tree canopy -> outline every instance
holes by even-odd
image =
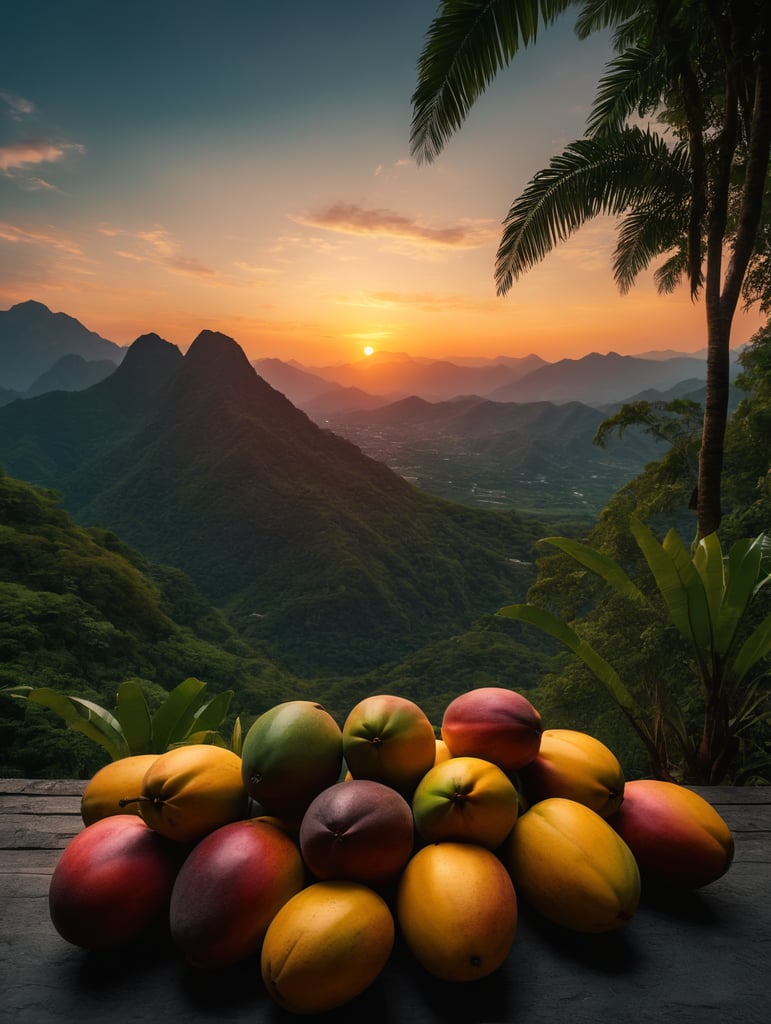
[[[577,36],[611,28],[614,54],[600,80],[584,134],[535,174],[508,212],[497,254],[495,274],[499,294],[506,294],[519,278],[589,219],[605,213],[617,218],[618,231],[613,263],[615,281],[623,292],[630,288],[640,272],[657,259],[656,282],[663,293],[686,281],[693,298],[704,294],[707,343],[707,385],[695,502],[700,537],[715,531],[720,524],[724,435],[728,415],[729,355],[732,321],[742,294],[746,302],[767,301],[769,242],[764,206],[771,149],[771,4],[766,0],[646,0],[443,0],[428,33],[418,64],[418,81],[413,95],[412,150],[419,162],[434,160],[498,72],[569,8],[577,8]],[[655,126],[641,128],[642,118]]]

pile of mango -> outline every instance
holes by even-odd
[[[282,1008],[298,1014],[319,1013],[345,1004],[366,989],[385,968],[398,934],[418,964],[436,978],[463,983],[498,970],[510,952],[517,928],[519,898],[557,926],[585,933],[609,932],[631,921],[645,881],[698,888],[726,873],[735,852],[731,831],[709,803],[685,787],[654,780],[625,781],[620,762],[606,746],[585,732],[543,728],[540,714],[523,695],[503,687],[479,687],[457,697],[444,709],[440,740],[421,707],[392,693],[367,697],[354,707],[341,727],[321,705],[304,699],[282,702],[257,718],[244,738],[241,754],[215,745],[178,746],[162,754],[128,757],[105,766],[87,783],[81,803],[84,828],[69,842],[52,874],[48,899],[52,922],[65,941],[95,950],[135,941],[152,929],[166,928],[183,956],[194,968],[213,970],[255,957],[267,992]]]

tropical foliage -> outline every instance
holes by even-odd
[[[771,613],[749,631],[745,627],[751,603],[771,580],[771,538],[765,535],[735,543],[725,558],[716,533],[700,540],[692,556],[673,529],[660,544],[651,530],[635,518],[631,521],[632,532],[655,583],[663,619],[668,619],[690,651],[691,679],[700,689],[702,710],[700,735],[692,736],[681,706],[666,678],[673,664],[642,686],[623,678],[607,659],[570,624],[548,610],[529,603],[506,606],[498,614],[532,624],[567,646],[603,685],[646,747],[655,777],[715,785],[725,778],[753,727],[771,722],[767,671],[762,665],[771,651]],[[627,601],[627,615],[639,623],[638,639],[644,635],[644,617],[651,605],[651,595],[635,582],[618,562],[590,546],[565,538],[546,538],[546,542],[560,549],[601,579]],[[768,772],[771,762],[761,758],[756,770]],[[746,748],[741,758],[745,772],[750,764]]]
[[[5,691],[8,696],[27,700],[51,709],[73,730],[82,734],[105,749],[113,761],[132,755],[163,752],[177,745],[200,743],[228,746],[240,753],[241,739],[241,721],[236,719],[228,740],[219,732],[228,713],[233,695],[232,689],[206,698],[207,684],[192,677],[185,680],[172,690],[155,711],[151,712],[142,684],[135,680],[127,680],[118,685],[116,707],[111,711],[90,700],[64,694],[50,688],[12,687]]]
[[[412,149],[418,160],[433,161],[499,70],[569,8],[578,9],[576,32],[582,38],[597,30],[612,29],[615,54],[601,78],[584,137],[570,144],[533,178],[508,211],[494,271],[499,292],[505,294],[518,278],[588,220],[603,213],[619,219],[613,273],[622,292],[629,289],[641,271],[657,259],[656,280],[661,291],[668,292],[685,279],[693,297],[704,291],[707,341],[707,390],[700,448],[696,504],[700,537],[714,532],[720,524],[724,437],[728,413],[729,353],[732,320],[743,292],[746,302],[768,300],[768,221],[763,209],[771,149],[771,5],[765,0],[734,0],[718,5],[702,0],[627,2],[615,0],[444,0],[429,30],[418,66],[418,82],[413,96]],[[653,119],[656,129],[639,127],[640,118]]]

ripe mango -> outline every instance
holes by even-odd
[[[144,754],[125,757],[109,763],[97,771],[88,782],[82,795],[81,804],[81,815],[85,825],[89,825],[105,817],[118,814],[132,813],[139,815],[139,804],[124,807],[120,807],[120,800],[140,792],[143,780],[147,770],[157,758],[158,754]]]
[[[415,703],[405,698],[389,694],[381,694],[364,698],[350,712],[342,728],[344,758],[353,778],[378,781],[395,789],[407,797],[411,796],[419,780],[434,764],[436,757],[436,742],[433,727],[424,711]]]
[[[394,880],[411,856],[414,844],[414,827],[412,811],[408,803],[396,790],[372,780],[355,779],[340,782],[322,791],[310,804],[302,819],[299,831],[299,845],[305,864],[317,879],[347,879],[378,887]]]
[[[728,826],[712,805],[698,794],[682,786],[659,780],[635,780],[627,783],[623,803],[608,821],[631,849],[637,861],[643,880],[692,888],[700,888],[720,878],[730,867],[734,854],[734,839]]]
[[[601,816],[584,805],[568,799],[554,797],[533,804],[519,819],[507,841],[505,855],[517,892],[537,911],[553,923],[577,932],[598,933],[615,930],[630,920],[638,906],[640,895],[640,874],[633,854],[621,838]]]
[[[441,739],[437,738],[435,742],[436,751],[434,765],[438,764],[450,758],[450,753],[446,743]]]
[[[162,835],[183,843],[195,842],[222,825],[244,818],[248,804],[248,797],[241,778],[241,760],[232,750],[208,744],[192,744],[171,749],[158,756],[145,773],[140,795],[120,801],[128,808],[137,802],[140,815],[149,826]]]
[[[424,841],[454,840],[478,843],[491,849],[497,848],[505,839],[516,822],[519,810],[519,800],[517,790],[507,775],[499,767],[484,759],[472,757],[455,757],[441,762],[426,773],[415,790],[412,806],[416,829]]]
[[[295,895],[280,909],[268,928],[261,951],[261,974],[268,993],[284,1009],[297,1014],[321,1013],[345,1004],[369,987],[386,965],[393,947],[395,932],[394,920],[386,902],[369,887],[353,880],[315,882]]]
[[[278,910],[305,885],[305,868],[296,843],[277,826],[256,818],[231,823],[216,829],[197,843],[187,857],[176,879],[171,896],[169,920],[172,939],[192,966],[204,968],[222,968],[258,952],[269,924]]]
[[[303,700],[292,700],[276,705],[258,717],[248,730],[242,745],[242,778],[249,795],[263,807],[266,813],[290,821],[299,820],[314,797],[324,789],[338,781],[342,768],[342,742],[340,726],[318,702]]]
[[[540,747],[542,726],[540,714],[524,696],[512,690],[501,687],[479,687],[459,695],[446,706],[441,724],[441,735],[452,756],[474,756],[489,760],[508,773],[515,772],[534,759]]]
[[[510,877],[501,861],[488,849],[477,844],[447,841],[430,844],[420,849],[407,864],[400,879],[396,899],[397,919],[406,944],[422,967],[437,978],[450,981],[472,981],[489,975],[501,965],[510,951],[516,932],[518,918],[516,893]]]
[[[49,911],[54,928],[68,942],[87,949],[107,949],[133,941],[166,922],[173,885],[182,860],[181,847],[157,834],[140,818],[134,814],[108,815],[89,825],[70,840],[54,868],[49,885]]]
[[[520,779],[524,794],[530,804],[552,797],[561,797],[574,800],[585,805],[606,818],[617,810],[623,798],[625,780],[621,765],[610,749],[595,737],[583,732],[565,729],[552,729],[543,731],[539,752],[532,762],[520,770]]]

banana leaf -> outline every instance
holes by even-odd
[[[672,530],[667,536],[667,549],[657,541],[651,530],[634,517],[631,522],[631,528],[640,549],[648,564],[667,609],[670,618],[683,637],[692,645],[701,666],[705,665],[705,651],[709,649],[711,631],[709,625],[709,614],[701,580],[693,566],[682,542]],[[682,572],[690,582],[686,585],[683,580]]]
[[[504,607],[497,614],[514,619],[530,623],[564,644],[583,661],[596,677],[606,688],[615,701],[632,717],[641,721],[643,717],[641,709],[616,672],[608,662],[585,641],[581,640],[571,627],[548,611],[528,604],[517,604]]]
[[[49,688],[38,688],[28,690],[27,699],[50,709],[60,716],[70,728],[81,733],[104,748],[113,760],[118,760],[128,755],[129,750],[117,719],[105,709],[90,701],[61,694]]]
[[[693,555],[692,562],[701,580],[707,600],[709,615],[713,633],[713,641],[717,648],[717,633],[720,620],[722,601],[726,586],[725,565],[721,546],[717,533],[713,533],[700,539]]]
[[[570,555],[586,568],[599,576],[614,588],[619,593],[638,601],[647,603],[647,599],[617,562],[589,546],[567,538],[557,537],[547,537],[542,540],[556,547]]]
[[[733,684],[737,684],[744,678],[749,670],[771,652],[771,614],[769,614],[753,631],[741,646],[736,658],[730,666],[730,673]]]
[[[715,644],[716,649],[722,656],[727,654],[734,640],[739,625],[750,601],[754,595],[760,574],[763,545],[763,535],[753,540],[746,539],[735,542],[728,555],[727,576],[716,633]]]
[[[202,697],[206,690],[207,684],[191,676],[174,688],[152,717],[153,742],[153,752],[162,753],[171,746],[184,740],[190,732],[194,722],[196,711],[200,708]]]
[[[234,692],[230,690],[216,695],[198,709],[194,716],[194,726],[196,730],[218,730],[227,715]]]
[[[116,714],[122,731],[131,754],[152,753],[152,725],[151,718],[143,690],[139,683],[129,680],[121,683],[118,689]]]
[[[662,546],[664,550],[672,559],[685,591],[692,641],[701,664],[709,664],[713,647],[713,633],[709,602],[704,583],[687,548],[675,530],[671,528],[665,536]]]
[[[243,740],[243,734],[242,725],[240,717],[236,717],[231,735],[231,749],[240,756],[242,754]]]

